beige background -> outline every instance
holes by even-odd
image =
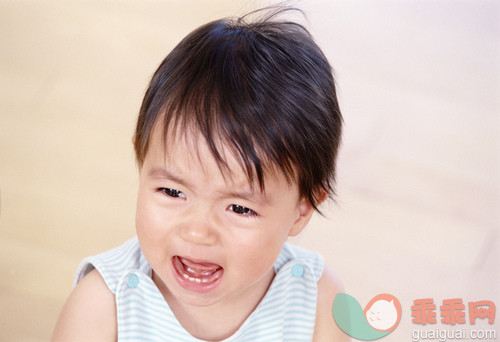
[[[326,218],[317,217],[295,243],[322,252],[344,281],[347,292],[357,298],[363,307],[376,294],[387,292],[399,298],[404,308],[400,326],[385,341],[409,341],[413,328],[472,328],[468,326],[413,326],[410,307],[414,299],[433,297],[438,307],[445,298],[463,298],[465,302],[490,298],[499,306],[499,127],[499,5],[497,1],[296,1],[308,13],[309,27],[335,68],[345,123],[345,137],[339,162],[338,203],[325,206]],[[252,1],[12,1],[0,1],[0,184],[1,188],[0,251],[0,341],[48,341],[59,311],[70,291],[75,268],[84,256],[106,250],[133,236],[137,175],[131,142],[137,112],[149,77],[169,50],[188,32],[209,20],[245,12],[259,5]],[[475,328],[493,328],[481,321]]]

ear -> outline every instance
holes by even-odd
[[[303,197],[300,201],[298,208],[298,217],[294,223],[289,233],[289,236],[295,236],[299,234],[305,227],[311,218],[314,212],[314,208],[311,204],[307,198]],[[322,190],[318,190],[319,191],[318,202],[318,206],[328,198],[328,193]]]
[[[300,201],[297,209],[298,213],[298,217],[294,222],[289,232],[289,236],[295,236],[299,234],[305,227],[314,213],[314,209],[313,207],[307,198],[303,197]]]

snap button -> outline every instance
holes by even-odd
[[[130,288],[135,288],[137,287],[139,283],[139,279],[137,275],[135,274],[130,274],[128,277],[127,282],[127,286]]]
[[[304,267],[302,265],[298,264],[297,264],[292,267],[292,274],[293,276],[298,278],[303,276],[304,272]]]

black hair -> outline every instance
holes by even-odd
[[[147,90],[140,110],[135,137],[135,149],[139,166],[144,161],[153,127],[162,119],[165,142],[170,127],[193,128],[202,134],[221,169],[228,169],[220,150],[221,142],[239,159],[251,183],[255,181],[264,190],[264,174],[271,169],[280,170],[289,182],[297,180],[300,195],[307,198],[314,208],[323,200],[325,194],[334,195],[336,160],[341,137],[342,118],[337,99],[335,85],[330,64],[305,27],[297,23],[277,19],[290,8],[274,8],[258,11],[257,14],[266,14],[257,20],[247,20],[256,13],[233,19],[221,19],[202,26],[188,35],[168,54],[154,74]]]

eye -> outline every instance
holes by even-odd
[[[186,197],[184,193],[178,190],[170,188],[160,188],[159,190],[165,194],[171,197],[178,198],[184,198]]]
[[[247,216],[258,216],[258,214],[254,211],[252,209],[239,205],[234,204],[230,205],[228,209],[231,211],[235,212],[237,214]]]

